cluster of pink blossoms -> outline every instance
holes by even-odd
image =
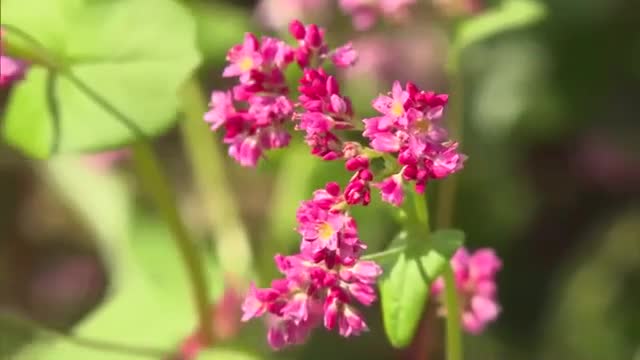
[[[451,264],[454,272],[459,301],[461,309],[461,319],[464,329],[470,333],[477,334],[483,331],[487,325],[498,317],[500,310],[497,300],[496,274],[502,267],[501,261],[492,249],[480,249],[471,254],[466,249],[460,248],[451,259]],[[437,297],[441,304],[439,315],[446,316],[446,308],[442,299],[444,287],[444,280],[440,277],[432,285],[432,294]]]
[[[340,0],[339,5],[344,12],[352,16],[353,26],[358,30],[367,30],[373,26],[379,16],[396,20],[400,20],[406,18],[409,13],[409,8],[416,3],[416,0]]]
[[[371,147],[380,152],[397,154],[398,163],[402,166],[399,172],[387,178],[379,184],[384,200],[398,206],[403,202],[402,184],[403,180],[414,181],[417,193],[423,193],[428,179],[442,179],[460,170],[466,157],[457,151],[458,143],[449,140],[447,132],[441,124],[444,108],[448,100],[448,95],[419,90],[413,83],[407,83],[404,90],[399,82],[394,82],[391,95],[382,95],[374,100],[373,107],[383,115],[364,120],[365,130],[363,135],[371,140]]]
[[[259,289],[252,286],[243,304],[244,321],[267,314],[270,325],[268,341],[275,348],[304,341],[312,329],[323,324],[326,329],[336,329],[343,336],[357,335],[368,328],[357,308],[357,304],[368,306],[376,300],[374,285],[382,270],[375,262],[361,260],[360,256],[366,246],[359,238],[355,219],[348,212],[353,205],[367,206],[371,200],[371,187],[379,188],[384,201],[399,207],[404,199],[403,182],[414,182],[417,191],[422,193],[429,179],[441,179],[461,169],[465,156],[457,152],[457,144],[447,139],[447,133],[440,123],[448,96],[420,90],[415,84],[407,83],[404,88],[396,81],[390,94],[380,96],[373,101],[373,107],[380,112],[380,116],[359,121],[355,117],[350,99],[341,92],[337,79],[321,67],[327,58],[340,69],[354,64],[358,56],[349,44],[330,51],[321,28],[293,21],[288,29],[298,46],[289,46],[281,40],[265,37],[260,40],[248,33],[243,44],[234,46],[227,55],[229,63],[222,76],[239,78],[239,83],[229,92],[214,91],[211,98],[211,109],[204,117],[214,130],[223,127],[226,131],[224,142],[229,144],[229,154],[243,166],[255,166],[265,150],[287,146],[290,139],[289,127],[303,132],[312,154],[326,160],[344,160],[346,169],[354,174],[343,189],[336,183],[328,183],[325,188],[315,191],[311,200],[302,202],[297,212],[298,231],[302,238],[299,253],[291,256],[276,255],[276,263],[284,278],[273,281],[271,287]],[[284,75],[287,66],[295,63],[303,70],[298,89],[300,94],[295,102],[291,99]],[[354,141],[345,141],[341,133],[364,127],[362,135],[370,141],[369,147]],[[385,174],[393,174],[376,181],[372,163],[383,158],[397,158],[394,162],[385,161]]]
[[[355,221],[348,213],[345,198],[338,184],[329,182],[324,189],[315,191],[311,200],[303,202],[297,212],[298,230],[302,238],[299,254],[288,256],[276,255],[275,260],[280,271],[286,278],[273,281],[270,288],[260,289],[252,287],[243,305],[244,321],[266,313],[270,314],[270,328],[268,334],[268,340],[272,347],[279,348],[289,344],[303,343],[312,329],[321,325],[330,330],[337,328],[340,335],[347,337],[359,334],[367,329],[367,325],[355,305],[358,303],[369,307],[376,299],[374,285],[382,270],[375,262],[359,260],[361,253],[366,247],[359,239]]]
[[[204,117],[214,131],[222,126],[226,131],[224,140],[229,146],[229,154],[243,166],[255,166],[265,150],[286,147],[291,139],[287,126],[293,119],[294,103],[288,96],[289,90],[284,74],[288,66],[295,61],[306,72],[321,65],[326,58],[330,58],[336,66],[348,66],[355,61],[355,53],[349,44],[330,52],[324,40],[324,31],[313,24],[306,27],[295,20],[289,28],[298,43],[298,47],[293,47],[278,39],[267,37],[258,40],[253,34],[247,33],[242,44],[234,46],[227,54],[227,60],[231,63],[224,69],[223,77],[238,77],[239,83],[230,91],[214,91],[211,96],[210,109]]]
[[[22,79],[27,66],[25,62],[18,60],[12,58],[4,55],[3,47],[2,42],[2,38],[4,35],[4,30],[0,27],[0,87],[4,87],[9,85],[15,81]]]

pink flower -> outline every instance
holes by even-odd
[[[83,156],[83,160],[86,165],[91,168],[97,171],[101,172],[105,172],[112,169],[118,163],[129,158],[131,154],[129,149],[118,149],[116,150],[106,151]]]
[[[303,202],[298,210],[297,217],[299,225],[298,230],[303,238],[299,254],[288,256],[276,255],[275,260],[277,267],[285,278],[272,281],[271,288],[257,289],[252,286],[243,304],[243,321],[269,313],[269,329],[267,337],[269,343],[275,350],[285,346],[304,342],[312,329],[323,324],[329,330],[337,328],[340,335],[347,337],[359,334],[367,329],[366,323],[355,307],[357,303],[368,306],[376,300],[374,285],[383,270],[373,261],[359,261],[359,255],[365,247],[359,240],[355,220],[348,214],[345,205],[345,197],[337,183],[328,183],[325,188],[315,191],[311,200]],[[368,162],[359,160],[362,164],[358,167],[362,172],[368,166]]]
[[[415,4],[416,0],[340,0],[339,4],[342,10],[353,17],[353,25],[358,30],[366,30],[372,27],[376,22],[378,17],[381,16],[395,20],[402,20],[408,16],[408,9],[411,5]]]
[[[331,7],[330,0],[261,0],[257,7],[257,17],[265,26],[276,30],[284,28],[294,19],[315,20],[324,20],[330,15],[329,11]],[[326,21],[319,21],[323,23]]]
[[[290,139],[286,123],[294,118],[299,121],[295,128],[306,131],[305,140],[314,154],[326,160],[332,160],[341,157],[342,142],[332,131],[351,127],[352,110],[350,100],[339,93],[339,87],[335,78],[326,74],[321,68],[315,69],[329,56],[343,67],[354,61],[357,55],[349,44],[330,52],[324,38],[324,30],[313,24],[306,26],[295,19],[290,25],[290,31],[299,44],[294,49],[281,40],[268,37],[259,40],[251,33],[246,34],[243,43],[233,46],[227,54],[228,65],[223,72],[224,77],[239,77],[239,84],[230,91],[212,91],[209,110],[204,117],[214,131],[221,128],[225,130],[224,142],[229,144],[228,154],[243,166],[255,166],[266,150],[286,147]],[[294,113],[294,103],[288,96],[289,89],[285,77],[285,70],[295,60],[305,71],[300,83],[301,95],[299,99],[303,111]]]
[[[251,70],[258,68],[262,63],[262,56],[259,50],[260,43],[252,33],[246,33],[243,43],[235,46],[230,49],[227,55],[227,60],[231,63],[223,71],[223,77],[229,77],[243,75],[245,76],[249,74]]]
[[[353,304],[357,302],[367,306],[375,302],[376,296],[373,284],[382,272],[380,267],[368,261],[359,267],[360,261],[350,265],[339,264],[329,268],[325,262],[318,263],[303,254],[289,256],[276,255],[276,262],[281,272],[285,275],[284,279],[274,281],[271,288],[263,289],[252,288],[243,305],[243,321],[269,313],[268,323],[270,328],[268,332],[268,341],[275,350],[285,346],[304,342],[313,328],[320,326],[324,318],[324,327],[330,330],[337,326],[340,334],[344,336],[357,335],[368,328]],[[364,270],[368,275],[362,277],[354,275]],[[344,276],[339,274],[349,274]]]
[[[349,181],[344,193],[347,204],[352,205],[361,204],[365,206],[369,204],[371,200],[370,189],[370,183],[373,179],[373,174],[369,168],[369,162],[368,158],[362,155],[357,155],[347,160],[345,166],[347,170],[356,172]]]
[[[298,231],[302,237],[301,252],[318,262],[326,261],[328,266],[332,266],[334,261],[338,258],[346,262],[351,262],[357,258],[362,250],[367,248],[358,238],[355,220],[340,208],[345,196],[330,195],[330,190],[335,191],[334,183],[329,183],[324,190],[316,192],[313,199],[302,203],[297,212]]]
[[[230,92],[212,91],[211,98],[209,105],[211,108],[204,116],[205,121],[211,124],[211,130],[217,130],[221,126],[225,124],[228,118],[232,116],[236,113],[233,103],[233,100]]]
[[[229,155],[237,161],[240,165],[250,167],[255,167],[262,154],[262,149],[255,137],[238,137],[232,141],[228,151]]]
[[[402,180],[401,176],[397,174],[389,177],[379,183],[374,185],[380,189],[383,201],[385,201],[396,206],[400,206],[403,202],[404,198],[404,194],[402,186]]]
[[[405,180],[415,181],[416,191],[422,193],[429,179],[440,179],[448,176],[462,169],[466,156],[458,152],[457,144],[448,140],[448,134],[441,124],[444,108],[448,100],[448,95],[422,91],[411,83],[407,83],[404,90],[399,82],[395,82],[391,93],[387,95],[381,95],[374,100],[372,106],[383,115],[363,120],[365,124],[364,136],[370,139],[372,148],[380,152],[393,153],[398,153],[398,161],[402,168],[400,173]],[[385,182],[383,194],[385,201],[393,201],[398,205],[402,202],[401,191],[392,182]]]
[[[353,112],[350,99],[340,94],[340,89],[335,77],[326,74],[324,70],[320,69],[305,69],[299,85],[300,94],[299,101],[303,111],[296,114],[295,117],[301,120],[295,128],[306,132],[305,140],[312,149],[312,154],[319,156],[326,160],[336,159],[342,156],[342,144],[334,133],[335,130],[347,129],[352,127],[351,123]]]
[[[347,44],[334,50],[330,57],[333,63],[338,67],[342,68],[346,68],[354,65],[358,59],[358,55],[354,48],[353,49],[352,43],[347,43]]]
[[[470,255],[465,248],[460,248],[452,258],[451,262],[454,272],[460,305],[462,310],[461,321],[466,331],[473,334],[477,334],[483,331],[489,323],[496,320],[500,312],[500,307],[497,302],[496,295],[496,275],[503,265],[492,249],[480,249]],[[439,313],[446,316],[446,309],[442,299],[444,287],[444,280],[440,277],[432,284],[432,292],[438,299],[441,305]]]
[[[14,82],[22,79],[27,68],[27,64],[23,61],[6,56],[4,54],[2,43],[2,38],[5,34],[4,35],[4,30],[0,27],[0,87],[10,86],[9,85]]]

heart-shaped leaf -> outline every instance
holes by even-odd
[[[182,6],[170,0],[89,1],[85,0],[3,0],[1,6],[3,23],[22,30],[37,40],[54,58],[68,66],[73,73],[116,108],[134,121],[136,126],[148,136],[158,135],[175,123],[178,106],[177,90],[200,62],[196,46],[195,24],[190,15]],[[132,141],[135,136],[129,129],[92,100],[65,76],[56,76],[54,83],[48,82],[48,69],[33,66],[13,91],[6,113],[3,130],[6,140],[29,155],[41,158],[49,156],[54,152],[74,152],[115,147]],[[58,116],[52,114],[52,101],[58,109]]]
[[[452,255],[463,244],[464,232],[457,230],[441,230],[431,234],[428,242],[424,239],[413,238],[407,241],[412,234],[402,233],[393,241],[394,247],[406,241],[406,249],[398,255],[396,260],[385,272],[380,282],[381,299],[384,327],[387,335],[392,345],[398,348],[406,347],[411,341],[415,333],[423,311],[426,306],[431,283],[441,274]]]

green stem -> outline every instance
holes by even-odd
[[[399,253],[403,252],[406,248],[406,246],[402,245],[404,246],[399,246],[395,247],[379,252],[362,256],[361,259],[364,260],[372,260],[383,261],[388,258]]]
[[[224,157],[217,146],[211,132],[204,121],[203,116],[207,109],[202,90],[196,79],[190,79],[181,91],[182,106],[185,117],[180,125],[185,148],[199,192],[202,196],[212,233],[216,241],[217,254],[224,272],[236,274],[242,279],[247,279],[250,275],[252,266],[251,262],[253,258],[249,238],[242,222],[228,181],[225,176],[223,161]]]
[[[463,355],[462,340],[460,324],[460,311],[457,296],[458,298],[454,274],[451,266],[449,264],[444,271],[445,291],[445,301],[447,314],[446,319],[446,360],[463,360]]]
[[[145,142],[133,144],[133,154],[140,176],[145,188],[151,195],[174,236],[175,243],[182,257],[193,288],[193,295],[199,319],[200,330],[206,344],[211,344],[213,340],[212,327],[212,319],[209,310],[208,290],[204,267],[194,245],[190,239],[186,228],[178,212],[175,198],[168,181],[160,166],[160,164],[149,143]]]
[[[451,90],[452,95],[450,109],[447,119],[447,124],[452,138],[460,144],[458,149],[461,149],[463,140],[463,105],[464,99],[463,84],[461,74],[459,74],[457,56],[452,54],[450,60],[450,65],[448,69],[449,77],[452,85]],[[440,229],[452,227],[454,215],[456,196],[457,183],[459,175],[454,174],[440,183],[438,189],[436,226]]]
[[[415,192],[414,197],[416,219],[418,223],[423,229],[424,233],[428,234],[430,233],[430,229],[428,215],[428,210],[426,202],[425,195],[416,193]]]

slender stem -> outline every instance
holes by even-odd
[[[200,329],[207,344],[211,343],[213,339],[212,332],[212,320],[209,310],[208,290],[204,268],[196,250],[188,235],[187,230],[179,215],[174,195],[171,190],[170,186],[150,145],[144,141],[133,145],[133,155],[138,168],[139,174],[144,186],[154,199],[159,210],[173,233],[176,245],[182,257],[193,288],[193,295],[199,319]]]
[[[28,61],[29,63],[42,65],[52,71],[63,69],[64,67],[63,63],[47,50],[37,39],[21,29],[9,24],[2,24],[2,28],[10,34],[17,35],[15,36],[25,42],[22,44],[18,44],[9,37],[7,39],[3,39],[4,52],[9,55],[16,58]]]
[[[76,86],[86,95],[97,104],[111,114],[133,134],[136,138],[149,142],[148,136],[144,132],[136,123],[135,121],[123,113],[108,101],[100,95],[87,84],[76,76],[76,75],[69,70],[64,70],[63,75]]]
[[[449,69],[449,77],[452,84],[451,92],[453,95],[451,98],[451,105],[449,114],[447,118],[447,122],[452,138],[456,140],[461,148],[463,139],[463,108],[464,96],[462,79],[459,73],[457,64],[452,64]],[[453,222],[455,206],[457,183],[459,175],[455,174],[440,183],[438,188],[437,215],[436,222],[437,228],[448,228],[452,226]],[[457,63],[456,57],[453,55],[450,61]]]
[[[389,257],[396,254],[403,252],[406,248],[406,246],[402,245],[404,246],[399,246],[395,247],[379,252],[362,256],[361,259],[364,260],[376,260],[380,261]]]
[[[207,109],[202,90],[196,79],[188,80],[181,92],[183,112],[185,116],[180,125],[185,148],[195,179],[199,192],[202,196],[212,233],[216,241],[217,254],[223,271],[238,275],[243,279],[249,278],[252,266],[251,262],[253,258],[249,238],[242,222],[225,173],[222,154],[214,141],[213,137],[202,118]]]
[[[415,212],[418,223],[423,227],[424,233],[428,234],[430,233],[430,229],[428,216],[428,212],[425,195],[416,193],[414,195],[415,208]]]
[[[445,289],[445,301],[447,314],[446,319],[446,346],[447,360],[462,360],[463,356],[462,339],[460,325],[460,314],[455,279],[451,266],[447,266],[444,273]]]

